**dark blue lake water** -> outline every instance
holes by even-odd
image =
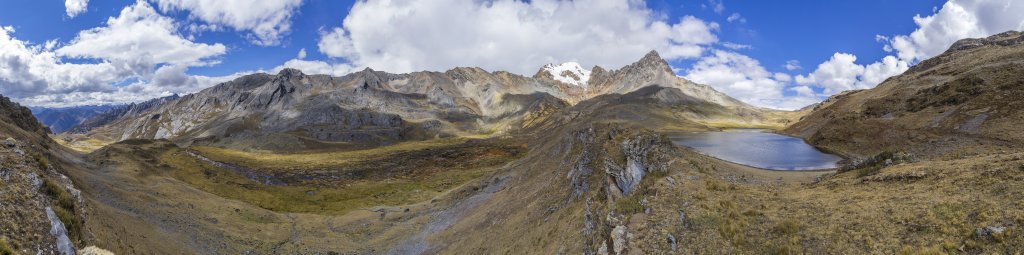
[[[680,134],[671,137],[672,141],[677,144],[692,148],[704,154],[735,163],[759,168],[775,170],[811,170],[835,168],[842,158],[836,155],[825,153],[817,149],[798,138],[772,133],[757,129],[735,129],[719,132],[707,132]]]

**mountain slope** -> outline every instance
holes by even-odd
[[[48,108],[44,107],[32,108],[33,115],[43,124],[50,128],[53,133],[62,133],[83,122],[93,117],[106,112],[119,106],[109,105],[99,105],[97,106],[85,106],[54,108]]]
[[[64,175],[66,165],[62,163],[63,156],[67,156],[66,152],[48,137],[50,130],[38,122],[29,109],[21,106],[0,95],[0,184],[0,254],[72,254],[76,252],[75,246],[82,247],[87,239],[84,227],[84,220],[86,213],[83,197],[72,181]]]
[[[1024,34],[1011,31],[986,38],[960,40],[940,55],[922,62],[901,75],[890,78],[873,89],[850,92],[835,97],[784,131],[805,138],[813,144],[856,157],[867,157],[886,149],[904,151],[925,157],[939,156],[969,148],[976,152],[988,148],[1020,145],[1024,140],[1024,135],[1019,130],[1019,124],[1024,115],[1024,76],[1018,75],[1024,72]]]
[[[543,69],[536,78],[525,77],[501,71],[489,72],[479,68],[457,68],[444,72],[418,72],[406,74],[392,74],[368,69],[341,77],[321,75],[305,75],[300,70],[286,69],[275,75],[261,74],[248,75],[177,99],[167,99],[147,109],[123,115],[90,132],[90,137],[114,141],[136,138],[170,138],[186,142],[200,140],[204,143],[225,146],[252,147],[270,149],[312,149],[335,146],[339,143],[385,144],[398,141],[515,131],[541,118],[573,103],[607,94],[626,94],[652,85],[671,88],[688,97],[722,107],[716,116],[725,119],[736,119],[740,122],[763,121],[759,114],[773,112],[745,104],[705,86],[692,83],[675,75],[664,60],[653,51],[637,62],[617,70],[608,71],[596,66],[589,79],[570,84],[554,79],[550,72]],[[259,136],[262,144],[250,143]]]

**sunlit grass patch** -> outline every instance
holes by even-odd
[[[266,209],[283,212],[296,212],[338,215],[357,209],[378,206],[393,206],[411,204],[429,200],[469,181],[489,174],[505,163],[519,157],[519,153],[511,152],[496,153],[474,147],[454,149],[458,151],[469,151],[466,155],[479,163],[468,167],[411,166],[432,169],[418,174],[387,176],[376,178],[359,178],[308,186],[301,183],[293,183],[286,185],[268,185],[252,180],[236,172],[214,166],[189,155],[182,149],[172,149],[160,154],[160,161],[169,165],[173,176],[202,190],[224,197],[240,200]],[[244,152],[206,147],[197,150],[205,156],[218,161],[226,159],[235,164],[260,165],[259,169],[272,169],[277,166],[298,171],[312,168],[345,165],[351,166],[356,165],[363,166],[381,161],[406,161],[405,154],[388,157],[393,152],[415,150],[430,150],[454,143],[453,140],[400,144],[393,148],[381,148],[359,151],[306,154],[277,154]],[[426,153],[424,157],[433,158],[443,158],[451,155]],[[313,167],[304,164],[312,164],[316,161],[324,161]],[[458,158],[446,160],[463,161]],[[364,160],[371,157],[376,160]],[[445,150],[437,149],[439,153]]]
[[[296,170],[319,169],[327,168],[382,156],[391,153],[426,149],[435,147],[439,147],[461,143],[467,140],[462,138],[454,138],[452,139],[439,139],[423,141],[408,142],[362,150],[329,152],[295,153],[291,154],[263,152],[251,152],[213,147],[198,146],[190,148],[215,161],[227,162],[255,169],[270,170]]]

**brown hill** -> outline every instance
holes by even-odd
[[[1019,124],[1024,117],[1024,76],[1020,75],[1024,70],[1024,34],[1017,32],[1007,32],[986,38],[961,40],[940,55],[922,62],[901,75],[890,78],[873,89],[849,92],[835,97],[786,129],[786,133],[803,137],[815,145],[855,157],[868,157],[885,150],[905,151],[924,158],[962,152],[967,148],[973,151],[1009,146],[1018,147],[1024,140]]]

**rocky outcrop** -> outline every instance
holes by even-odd
[[[75,254],[75,244],[81,241],[81,228],[85,213],[85,205],[80,193],[69,179],[61,173],[61,165],[56,163],[56,159],[51,150],[57,146],[47,137],[48,129],[36,121],[29,110],[0,96],[0,177],[0,239],[11,249],[18,254]]]
[[[560,150],[565,154],[561,163],[566,172],[564,180],[570,191],[564,201],[573,201],[585,203],[582,234],[586,236],[583,240],[588,254],[626,254],[630,235],[623,221],[625,211],[614,206],[619,199],[632,199],[643,187],[645,178],[653,173],[668,173],[672,157],[678,157],[675,148],[665,136],[646,130],[630,128],[619,125],[603,125],[596,124],[573,131],[565,137]]]
[[[11,101],[6,97],[0,95],[0,120],[10,121],[6,123],[12,124],[24,131],[45,134],[50,133],[50,130],[46,127],[38,122],[29,109]]]

